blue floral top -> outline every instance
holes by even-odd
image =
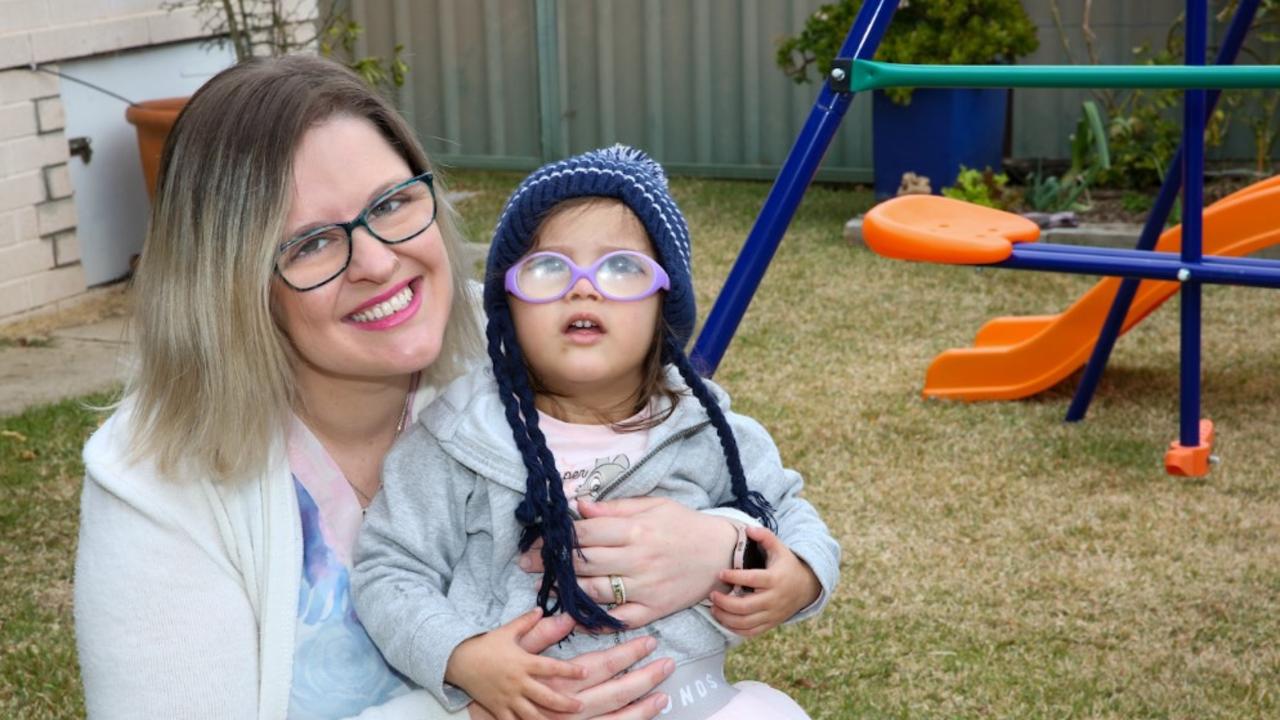
[[[300,588],[289,720],[325,720],[354,716],[369,707],[379,705],[410,690],[405,679],[388,665],[357,618],[350,598],[350,575],[354,545],[363,517],[360,502],[340,469],[305,424],[294,418],[288,440],[289,463],[299,501],[304,553]]]

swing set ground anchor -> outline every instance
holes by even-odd
[[[1178,441],[1172,441],[1164,459],[1167,474],[1184,477],[1201,477],[1207,475],[1211,465],[1216,463],[1217,458],[1211,454],[1214,437],[1214,427],[1212,421],[1201,418],[1199,428],[1200,440],[1197,446],[1184,446]]]

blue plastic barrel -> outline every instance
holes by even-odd
[[[998,172],[1001,166],[1008,91],[1004,89],[971,89],[926,88],[913,90],[910,104],[905,106],[894,103],[881,90],[873,93],[873,142],[874,186],[877,199],[896,195],[903,174],[908,171],[929,177],[934,194],[955,181],[961,165],[980,170],[990,167]]]

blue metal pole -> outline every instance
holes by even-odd
[[[1198,263],[1202,255],[1203,159],[1206,97],[1203,88],[1184,91],[1183,146],[1186,150],[1183,188],[1181,257],[1185,263]],[[1183,283],[1181,291],[1181,336],[1180,359],[1181,370],[1180,443],[1186,448],[1200,445],[1201,373],[1201,290],[1201,283],[1194,279]],[[1205,63],[1207,39],[1207,0],[1187,0],[1186,37],[1186,65]]]
[[[1144,259],[1159,258],[1167,258],[1180,259],[1180,253],[1161,252],[1111,247],[1039,242],[1032,243],[1016,243],[1012,245],[1014,257],[1033,255],[1039,252],[1047,252],[1057,254],[1066,253],[1085,258],[1095,255],[1113,259],[1118,258],[1133,260],[1141,263]],[[1206,255],[1201,259],[1201,265],[1234,268],[1256,268],[1267,272],[1280,271],[1280,260],[1267,258]],[[991,266],[1003,267],[1002,263]]]
[[[1280,288],[1280,264],[1274,261],[1249,263],[1233,262],[1234,258],[1206,258],[1197,263],[1188,263],[1181,260],[1180,254],[1123,250],[1081,252],[1079,246],[1067,245],[1043,245],[1036,243],[1015,246],[1011,256],[1004,261],[986,267],[1066,273],[1128,277],[1166,281],[1176,281],[1184,277],[1199,283],[1221,284],[1273,288]]]
[[[1121,283],[1064,420],[1071,422],[1081,421],[1085,416],[1140,284],[1137,279],[1126,279]],[[1140,250],[1154,249],[1181,185],[1183,150],[1180,146],[1167,171],[1161,189],[1145,224],[1136,247]],[[1225,65],[1234,63],[1258,9],[1260,0],[1242,0],[1233,17],[1216,60],[1217,64]],[[1212,113],[1221,92],[1214,90],[1208,94],[1206,113]]]
[[[695,367],[710,378],[718,366],[816,170],[853,98],[853,94],[834,92],[824,77],[824,82],[807,120],[789,153],[740,252],[695,344],[691,357]],[[898,5],[898,0],[868,0],[861,8],[839,52],[839,57],[869,59],[873,57]]]

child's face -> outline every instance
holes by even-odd
[[[508,296],[518,341],[532,370],[547,390],[583,408],[606,411],[623,405],[641,384],[644,363],[654,338],[660,305],[658,294],[636,301],[615,301],[603,298],[586,278],[580,278],[563,298],[549,303],[530,304]],[[639,219],[622,202],[602,200],[556,214],[542,224],[538,240],[530,251],[556,251],[585,267],[607,253],[619,250],[639,251],[653,258],[653,248]]]

